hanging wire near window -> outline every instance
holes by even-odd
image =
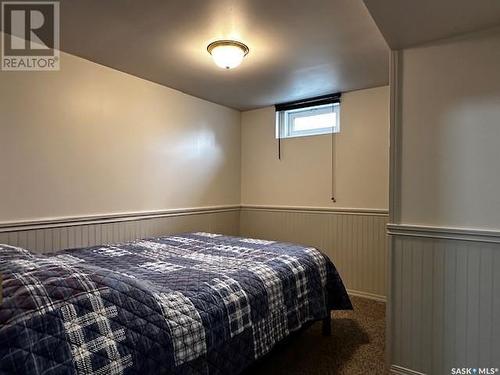
[[[281,141],[283,129],[282,126],[284,119],[284,113],[280,111],[276,111],[276,129],[275,127],[277,141],[278,153],[278,160],[281,160]]]
[[[281,160],[281,137],[279,134],[278,139],[278,159]]]
[[[332,132],[331,135],[331,164],[332,162],[331,169],[331,199],[333,203],[336,203],[336,176],[335,178],[336,172],[336,141],[335,134],[337,133]]]

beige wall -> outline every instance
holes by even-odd
[[[62,52],[61,70],[57,72],[0,72],[0,222],[59,217],[170,209],[177,208],[236,204],[240,204],[240,113],[235,111],[117,71]]]
[[[401,223],[492,229],[500,229],[500,58],[500,32],[497,28],[494,32],[481,33],[430,45],[402,51],[401,84],[401,127],[402,131],[401,180]]]
[[[388,86],[345,93],[342,98],[341,111],[341,133],[336,135],[336,204],[331,203],[331,153],[332,141],[330,135],[324,135],[282,140],[282,159],[278,160],[275,132],[275,113],[272,107],[242,113],[242,144],[241,197],[243,205],[272,205],[388,209],[389,90]]]
[[[345,93],[342,98],[340,121],[341,133],[335,136],[336,162],[336,205],[331,202],[332,140],[331,134],[282,140],[282,159],[278,160],[275,132],[275,110],[271,107],[242,113],[242,146],[241,195],[243,207],[240,218],[240,234],[247,236],[299,243],[317,247],[326,253],[334,261],[350,293],[384,301],[386,294],[386,243],[385,226],[387,222],[389,151],[389,87],[382,87]]]

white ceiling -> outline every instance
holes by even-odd
[[[392,49],[400,49],[456,35],[493,27],[500,24],[500,0],[363,0],[388,43]]]
[[[211,101],[242,110],[266,106],[282,102],[330,93],[384,85],[388,83],[388,46],[361,0],[182,0],[73,0],[61,2],[61,50]],[[240,67],[229,71],[221,70],[214,65],[205,48],[212,40],[230,38],[239,40],[249,45],[250,53]]]

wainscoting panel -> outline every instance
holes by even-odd
[[[42,253],[64,249],[82,247],[127,241],[142,238],[176,233],[196,231],[205,231],[231,235],[239,235],[239,206],[234,208],[223,208],[192,210],[147,214],[93,218],[88,218],[65,220],[55,220],[40,222],[0,226],[0,243],[23,247],[33,251]]]
[[[388,216],[387,212],[375,210],[339,210],[304,208],[283,208],[255,206],[243,206],[241,211],[240,226],[240,232],[244,236],[299,243],[316,247],[326,253],[334,262],[351,294],[356,294],[381,300],[385,300],[386,294],[386,274],[387,244],[386,227]]]
[[[335,263],[350,293],[385,301],[386,293],[386,277],[387,241],[385,230],[388,217],[385,211],[308,209],[300,208],[255,208],[232,206],[225,207],[181,210],[173,212],[147,213],[83,218],[75,218],[19,223],[0,223],[0,243],[18,246],[42,253],[67,249],[127,241],[140,238],[192,231],[205,231],[233,235],[239,235],[299,243],[316,247],[324,251]]]
[[[452,368],[459,367],[483,368],[488,367],[498,368],[500,364],[500,271],[500,243],[493,242],[489,237],[487,241],[476,241],[477,235],[470,234],[470,238],[453,239],[457,234],[448,233],[448,238],[437,238],[436,233],[443,233],[447,231],[428,231],[428,237],[424,237],[424,230],[415,235],[415,230],[397,230],[397,226],[389,226],[389,230],[392,234],[391,262],[392,276],[390,305],[391,339],[391,351],[393,368],[405,368],[427,374],[450,374]]]

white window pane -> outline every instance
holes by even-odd
[[[338,103],[333,104],[319,105],[314,107],[310,107],[287,110],[277,112],[276,117],[276,125],[277,135],[282,138],[297,137],[316,135],[336,133],[340,132],[339,125],[339,110],[340,108]]]
[[[336,124],[336,115],[332,112],[330,113],[325,113],[311,116],[303,117],[296,117],[294,120],[293,131],[306,131],[319,129],[330,128],[334,128]]]

